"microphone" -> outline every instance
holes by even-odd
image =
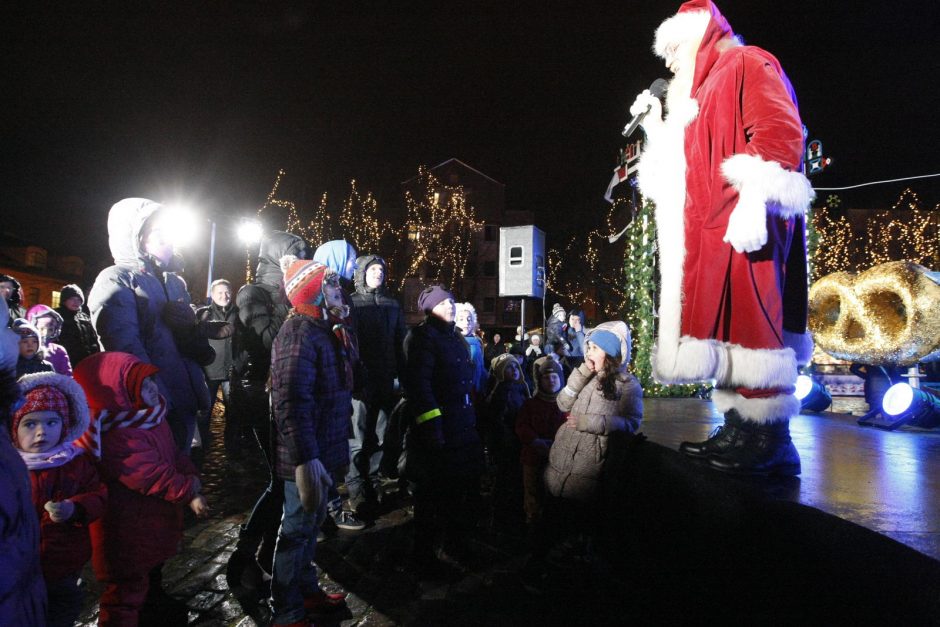
[[[633,117],[623,131],[621,136],[629,137],[642,122],[650,110],[649,106],[644,111]],[[652,95],[657,98],[661,98],[666,92],[668,88],[668,81],[662,78],[658,78],[650,85],[649,90]]]

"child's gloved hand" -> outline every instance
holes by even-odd
[[[535,451],[539,454],[543,456],[548,456],[552,444],[552,440],[544,439],[536,439],[532,441],[532,446]]]
[[[295,479],[303,508],[306,512],[316,512],[326,503],[328,490],[332,483],[332,479],[318,458],[315,458],[305,463],[295,467]]]
[[[72,517],[75,511],[75,505],[70,500],[66,499],[58,502],[52,501],[48,501],[44,504],[44,508],[49,514],[52,521],[57,523],[66,522]]]
[[[209,508],[205,497],[198,493],[189,503],[189,506],[197,518],[204,518],[208,516],[209,512]]]

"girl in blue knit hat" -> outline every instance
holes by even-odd
[[[593,497],[606,457],[608,436],[615,431],[636,432],[642,420],[642,389],[637,379],[626,370],[630,355],[630,336],[628,326],[620,320],[599,325],[587,337],[584,363],[573,371],[566,385],[557,398],[558,408],[568,413],[567,421],[558,430],[549,455],[549,465],[545,477],[546,487],[553,496],[585,502]]]

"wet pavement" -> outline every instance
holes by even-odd
[[[512,596],[522,593],[515,574],[523,562],[524,540],[522,527],[497,532],[484,513],[473,548],[477,559],[472,570],[454,571],[443,581],[422,581],[406,567],[412,544],[412,507],[407,492],[396,499],[396,486],[389,485],[390,503],[372,525],[358,532],[340,530],[318,543],[316,554],[322,588],[330,592],[347,591],[347,609],[329,616],[316,618],[316,625],[375,626],[413,624],[492,625],[515,624],[501,607],[510,600],[492,592],[493,585],[505,588],[506,580],[513,579]],[[228,588],[224,572],[242,523],[266,483],[267,471],[255,446],[245,448],[245,454],[235,461],[226,458],[221,436],[225,415],[219,406],[212,420],[213,439],[202,466],[204,493],[211,507],[210,519],[197,522],[188,512],[181,551],[163,566],[164,590],[190,608],[188,624],[206,627],[266,625],[270,622],[266,604],[242,604]],[[79,625],[96,625],[98,585],[89,565],[84,574],[87,594]]]

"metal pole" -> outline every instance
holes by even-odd
[[[214,256],[216,237],[216,223],[210,220],[211,226],[210,247],[207,284],[206,299],[209,300],[211,295],[211,286],[213,279],[213,274]]]
[[[523,346],[523,353],[526,347],[525,344],[526,329],[525,314],[525,298],[523,297],[520,299],[521,303],[521,324],[522,330],[520,334],[520,342]]]

